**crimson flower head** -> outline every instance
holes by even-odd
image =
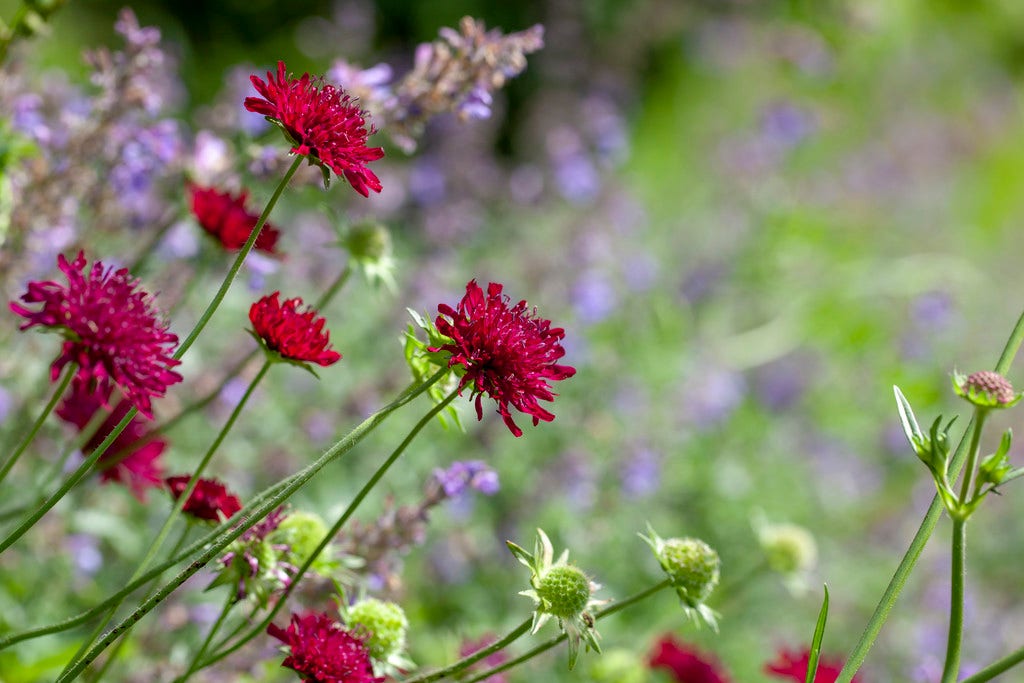
[[[677,683],[729,683],[729,677],[719,669],[718,665],[713,659],[678,641],[669,635],[665,635],[657,642],[649,660],[650,667],[664,669],[670,672]]]
[[[346,630],[324,613],[309,613],[301,616],[293,614],[286,631],[273,623],[268,626],[267,632],[285,644],[290,653],[281,665],[298,673],[302,680],[311,683],[379,683],[385,679],[374,676],[370,657],[362,638]]]
[[[795,681],[803,683],[806,679],[810,661],[810,649],[805,649],[801,652],[783,649],[777,655],[776,660],[765,665],[764,671],[776,678]],[[822,657],[819,661],[817,670],[814,679],[815,683],[834,683],[838,680],[843,663],[839,661]],[[852,679],[852,683],[860,683],[861,679],[857,675]]]
[[[575,375],[575,368],[555,363],[565,354],[560,342],[564,335],[564,329],[551,327],[551,321],[537,317],[536,310],[528,311],[525,299],[512,306],[510,298],[502,294],[502,284],[489,283],[486,297],[477,282],[473,280],[466,285],[466,293],[456,310],[445,304],[439,305],[436,326],[440,333],[450,338],[451,342],[428,349],[433,352],[445,351],[451,354],[448,363],[449,367],[460,365],[464,371],[459,384],[459,392],[469,385],[476,400],[475,404],[478,419],[482,419],[481,397],[485,394],[495,400],[505,424],[517,438],[523,432],[512,419],[509,405],[532,417],[534,426],[541,420],[552,421],[555,416],[539,404],[538,400],[552,401],[555,396],[548,382],[566,379]]]
[[[54,281],[32,281],[20,300],[28,304],[42,303],[42,309],[33,311],[12,301],[10,307],[12,311],[28,320],[20,329],[39,326],[61,332],[65,339],[61,354],[51,366],[51,380],[56,381],[66,363],[74,363],[78,367],[73,383],[76,390],[97,395],[104,406],[109,406],[108,401],[114,386],[119,386],[128,401],[147,417],[152,418],[151,398],[164,396],[168,386],[182,380],[181,375],[171,369],[180,363],[170,354],[178,340],[159,317],[150,295],[139,288],[139,281],[131,277],[127,269],[105,268],[102,262],[97,262],[87,272],[85,255],[81,251],[71,263],[62,255],[58,256],[58,266],[69,282],[66,286]]]
[[[228,251],[239,251],[245,243],[260,218],[246,209],[245,204],[248,194],[244,191],[236,196],[228,192],[220,192],[213,188],[190,185],[191,203],[192,211],[203,230],[212,236]],[[268,223],[264,223],[253,247],[269,254],[277,254],[276,245],[280,234],[278,230]]]
[[[238,498],[229,492],[223,484],[215,479],[200,478],[188,500],[183,507],[182,511],[196,518],[207,521],[220,522],[231,517],[241,509],[241,504]],[[179,475],[167,478],[165,482],[174,499],[178,500],[184,492],[191,478],[191,475]]]
[[[252,304],[249,315],[254,334],[265,348],[275,353],[285,360],[300,363],[315,363],[325,368],[341,359],[341,354],[330,348],[329,332],[325,328],[325,319],[317,316],[317,312],[311,308],[300,311],[303,302],[301,298],[294,298],[279,302],[280,292],[274,292]]]
[[[253,74],[249,79],[261,97],[247,97],[243,103],[247,110],[262,114],[281,128],[294,144],[291,153],[307,156],[310,162],[321,166],[324,171],[325,185],[329,180],[328,168],[346,179],[357,192],[368,198],[370,190],[380,193],[382,187],[378,178],[365,164],[383,158],[385,152],[379,147],[367,147],[367,137],[376,131],[372,126],[367,128],[367,113],[359,108],[344,91],[306,73],[299,78],[288,77],[284,61],[278,61],[276,75],[267,71],[267,82]]]
[[[163,486],[163,469],[158,460],[168,445],[165,440],[155,438],[143,441],[146,430],[142,421],[135,416],[97,461],[101,482],[118,482],[129,487],[137,499],[145,501],[146,490]],[[85,393],[81,387],[77,387],[68,394],[55,412],[61,419],[76,426],[81,432],[99,411],[104,410],[101,399],[95,394]],[[108,413],[100,426],[82,448],[84,454],[89,455],[120,422],[131,407],[127,401],[120,401],[112,412]]]

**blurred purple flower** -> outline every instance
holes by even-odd
[[[727,368],[710,364],[701,364],[693,375],[685,381],[682,393],[682,410],[687,420],[699,430],[710,428],[728,419],[743,400],[747,392],[746,382],[741,374]]]
[[[626,459],[620,467],[620,479],[623,493],[625,497],[633,499],[642,498],[649,496],[656,492],[660,486],[662,470],[660,454],[647,447],[637,447],[630,450]]]
[[[789,409],[800,400],[804,393],[813,370],[813,363],[805,354],[795,353],[772,361],[758,368],[754,373],[755,392],[759,400],[767,409],[777,412]]]
[[[446,497],[455,498],[462,496],[469,489],[473,489],[485,495],[493,495],[500,489],[498,474],[484,462],[479,460],[471,461],[456,461],[446,469],[436,468],[433,473],[433,478],[441,487]]]
[[[791,103],[785,102],[776,102],[765,107],[761,114],[760,127],[761,133],[769,141],[784,149],[788,149],[796,146],[814,132],[816,126],[815,121],[810,112]]]
[[[574,309],[581,320],[586,323],[596,323],[605,319],[615,311],[619,298],[614,287],[605,275],[597,271],[591,270],[582,274],[573,287],[572,297]]]
[[[490,118],[491,114],[491,106],[493,103],[493,97],[489,91],[483,86],[478,85],[473,87],[459,103],[456,108],[456,113],[461,117],[469,119],[477,119],[481,120]]]

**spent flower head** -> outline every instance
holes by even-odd
[[[191,209],[202,229],[211,236],[227,251],[237,251],[242,248],[259,220],[259,216],[247,210],[245,205],[248,193],[244,191],[236,195],[226,192],[220,192],[214,188],[190,185]],[[276,246],[281,233],[269,223],[264,223],[254,244],[254,249],[271,254],[277,254]]]
[[[58,266],[69,281],[66,286],[53,281],[32,281],[20,299],[27,304],[42,303],[41,309],[33,311],[15,302],[10,303],[10,310],[28,320],[20,329],[38,326],[60,333],[65,337],[61,354],[51,365],[51,380],[55,381],[66,364],[73,363],[77,368],[73,383],[77,390],[96,395],[106,407],[114,386],[120,387],[126,399],[147,417],[153,418],[151,399],[162,397],[170,385],[181,381],[181,375],[171,369],[180,363],[170,355],[178,340],[158,314],[151,296],[139,288],[139,281],[131,277],[127,269],[105,268],[102,262],[97,262],[87,272],[85,255],[81,251],[71,263],[62,255],[58,256]]]
[[[1009,380],[997,373],[990,371],[979,371],[966,376],[955,371],[952,376],[953,387],[956,394],[979,408],[1008,408],[1017,404],[1024,394],[1014,391],[1013,387]]]
[[[563,328],[551,328],[551,321],[538,317],[535,309],[529,311],[525,299],[513,305],[510,298],[502,293],[503,285],[490,282],[486,295],[474,279],[466,285],[466,294],[455,309],[445,304],[439,305],[436,330],[451,341],[427,349],[432,352],[440,351],[449,353],[447,364],[461,375],[459,392],[468,387],[475,398],[477,417],[483,419],[482,399],[485,394],[497,403],[498,411],[509,430],[517,437],[523,434],[509,411],[510,406],[531,416],[534,426],[541,420],[552,421],[555,416],[540,405],[539,400],[553,401],[555,397],[548,382],[566,379],[575,375],[575,368],[557,363],[565,353],[560,341],[565,337]]]
[[[329,184],[331,170],[348,181],[353,188],[366,198],[370,191],[380,192],[382,187],[378,178],[365,164],[383,158],[385,152],[379,147],[367,147],[367,137],[376,131],[367,125],[367,113],[359,108],[344,91],[324,82],[322,78],[313,78],[306,72],[300,78],[288,77],[284,61],[278,61],[276,74],[267,71],[267,81],[253,75],[250,80],[261,97],[247,97],[243,105],[250,111],[262,114],[278,126],[293,145],[292,154],[306,156],[310,164],[318,165],[322,169],[325,186]]]
[[[325,328],[326,321],[310,307],[300,311],[303,302],[300,297],[279,301],[280,292],[275,292],[253,303],[248,314],[253,327],[251,332],[267,353],[268,359],[292,363],[313,372],[308,364],[313,363],[326,367],[341,359],[341,354],[330,348],[329,332]]]
[[[348,606],[341,605],[340,609],[343,621],[348,629],[354,634],[363,638],[366,649],[377,665],[376,670],[380,673],[391,675],[403,670],[408,671],[415,666],[405,655],[408,621],[403,609],[397,603],[371,598],[363,598]]]
[[[302,680],[312,683],[379,683],[385,679],[374,676],[370,657],[363,639],[347,630],[325,613],[310,613],[303,615],[293,614],[286,630],[272,623],[267,628],[268,634],[284,643],[289,653],[282,663],[283,667],[293,669]]]
[[[662,539],[648,523],[649,536],[639,535],[651,548],[655,556],[675,590],[687,615],[697,623],[704,622],[717,632],[717,614],[704,604],[718,583],[720,576],[720,560],[717,552],[702,540],[691,537]]]
[[[550,541],[544,530],[538,529],[535,548],[532,554],[511,541],[506,542],[513,555],[532,572],[530,580],[532,588],[519,593],[534,600],[535,606],[531,634],[536,632],[553,616],[567,637],[569,653],[569,669],[573,669],[578,658],[580,640],[584,641],[587,647],[600,653],[599,636],[594,626],[594,617],[588,612],[592,607],[604,604],[609,601],[593,599],[593,593],[601,588],[576,566],[568,564],[568,550],[563,551],[557,561],[553,561],[553,549]]]

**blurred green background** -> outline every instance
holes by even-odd
[[[719,549],[727,591],[710,600],[722,614],[720,635],[693,629],[669,594],[600,623],[604,646],[644,656],[661,633],[672,632],[720,658],[737,682],[767,681],[762,667],[780,647],[802,647],[810,638],[825,581],[833,597],[824,651],[841,657],[853,645],[932,497],[933,486],[899,431],[891,386],[900,385],[924,422],[966,411],[951,395],[948,373],[992,367],[1024,303],[1018,294],[1024,185],[1024,122],[1020,104],[1024,59],[1024,4],[1010,0],[763,2],[726,1],[336,2],[249,1],[136,4],[140,23],[158,26],[178,59],[185,95],[177,106],[187,126],[224,91],[230,68],[241,63],[257,74],[282,57],[292,70],[323,72],[339,57],[368,66],[384,60],[403,73],[415,47],[467,13],[510,32],[543,22],[548,45],[500,96],[490,121],[436,125],[415,155],[403,155],[382,133],[384,194],[365,203],[342,187],[292,192],[274,217],[279,226],[316,224],[310,214],[330,202],[336,215],[376,216],[393,229],[399,261],[397,296],[356,281],[324,313],[345,360],[319,381],[275,368],[219,458],[216,472],[247,495],[306,462],[405,382],[400,343],[407,305],[432,314],[440,301],[454,303],[468,279],[502,281],[513,299],[525,298],[567,332],[567,360],[579,373],[557,387],[556,419],[514,439],[488,409],[481,424],[465,405],[466,434],[432,427],[359,513],[365,523],[381,512],[385,496],[413,504],[432,469],[458,459],[484,459],[500,473],[502,492],[436,511],[425,544],[407,555],[400,598],[410,616],[412,658],[424,666],[447,662],[461,640],[508,629],[527,615],[526,576],[503,546],[506,537],[527,546],[539,525],[604,587],[599,597],[623,597],[658,579],[658,567],[636,534],[649,520],[662,536],[697,535]],[[55,523],[54,534],[99,534],[105,569],[68,586],[63,554],[35,574],[3,573],[5,620],[42,624],[70,613],[67,602],[87,604],[123,581],[118,557],[134,557],[163,510],[141,508],[126,492],[97,489],[88,515]],[[972,527],[964,669],[976,668],[1020,646],[1024,501],[1013,486],[984,506]],[[948,520],[942,521],[866,664],[863,681],[936,681],[944,647],[948,596]],[[59,68],[84,80],[83,48],[118,43],[111,27],[122,2],[71,2],[54,17],[52,35],[24,44],[22,56],[35,69]],[[808,527],[818,541],[819,563],[795,593],[774,573],[750,574],[762,557],[751,520],[759,515]],[[331,517],[417,418],[422,405],[401,415],[301,496],[302,504]],[[248,340],[242,330],[254,290],[238,286],[184,370],[187,382],[168,401],[181,403]],[[302,252],[301,231],[284,232],[289,259],[264,284],[312,299],[334,271]],[[181,469],[207,444],[227,413],[222,406],[173,433],[169,461]],[[570,675],[560,650],[513,673],[510,680],[588,680],[591,655]],[[12,354],[38,349],[38,363],[3,381],[13,393],[41,377],[53,340],[14,338]],[[21,666],[76,644],[38,640],[20,649]],[[147,643],[125,654],[145,664],[186,655]],[[409,184],[425,175],[444,178],[443,190],[422,201]],[[999,430],[1019,424],[1013,411],[994,420],[982,448],[994,450]],[[290,680],[269,653],[267,662],[262,680]],[[39,537],[20,560],[53,556]],[[192,594],[181,605],[221,598]],[[257,199],[270,193],[272,181],[253,190]],[[4,1],[0,16],[10,17],[17,3]]]

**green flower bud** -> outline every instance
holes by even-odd
[[[390,233],[383,225],[373,222],[364,222],[351,227],[343,239],[343,244],[353,258],[360,262],[377,262],[390,256],[392,252],[392,243]]]
[[[783,523],[778,524],[765,524],[759,531],[759,542],[771,569],[782,574],[794,574],[809,571],[817,561],[817,547],[814,538],[808,530],[798,525]]]
[[[543,611],[562,619],[573,619],[579,616],[586,608],[591,597],[591,582],[583,571],[573,565],[555,565],[541,576],[536,591],[541,601]]]
[[[345,614],[346,625],[356,633],[364,636],[367,650],[374,659],[384,662],[401,654],[405,650],[408,622],[404,612],[400,606],[394,603],[371,598],[361,600],[346,609]]]
[[[719,582],[720,562],[717,552],[700,539],[688,538],[672,538],[665,541],[661,550],[658,554],[658,559],[666,573],[682,598],[691,606],[704,602]]]
[[[273,536],[275,541],[286,543],[290,548],[294,560],[299,564],[305,563],[322,541],[328,531],[328,527],[321,517],[313,513],[301,511],[293,511],[283,520]]]
[[[954,389],[958,395],[976,406],[983,408],[1008,408],[1019,402],[1021,398],[1021,394],[1015,392],[1011,383],[1006,378],[999,374],[991,371],[979,371],[966,376],[959,373],[954,372],[952,378]]]

